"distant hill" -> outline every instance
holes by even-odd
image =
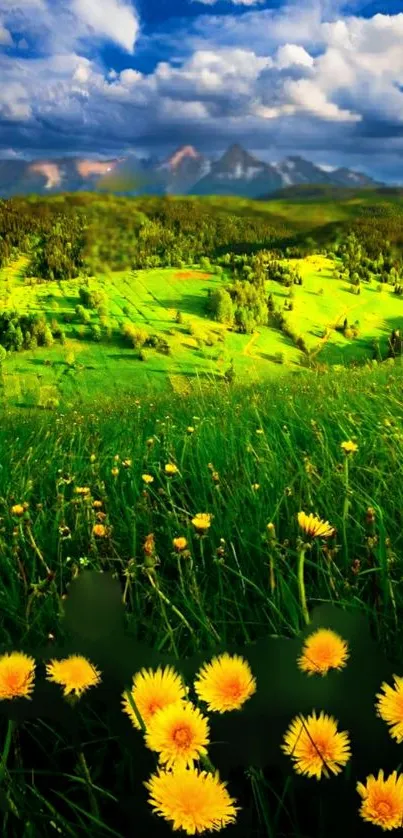
[[[31,161],[18,159],[0,160],[0,196],[5,197],[20,194],[54,194],[60,192],[91,191],[109,191],[121,194],[133,195],[146,194],[231,195],[250,198],[266,198],[282,190],[297,187],[319,187],[362,188],[384,186],[367,175],[345,168],[321,167],[299,156],[291,156],[277,163],[263,162],[238,144],[232,144],[218,160],[209,159],[191,145],[182,145],[163,161],[153,157],[142,159],[133,154],[104,161],[80,157],[57,158]]]

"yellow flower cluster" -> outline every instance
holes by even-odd
[[[210,741],[209,719],[188,699],[188,690],[179,674],[171,666],[154,670],[143,669],[134,676],[131,690],[123,693],[123,709],[129,716],[134,726],[144,732],[146,746],[159,754],[159,768],[145,785],[150,794],[149,801],[155,812],[171,823],[174,830],[181,829],[190,835],[209,830],[218,830],[235,821],[238,809],[217,772],[212,773],[207,754]],[[194,682],[194,690],[198,698],[206,704],[208,710],[222,713],[240,709],[256,690],[256,681],[247,662],[242,657],[223,654],[201,668]],[[208,772],[200,770],[196,765],[199,761],[209,768]]]
[[[314,710],[308,718],[300,715],[292,720],[285,735],[281,748],[292,759],[296,772],[319,779],[323,776],[329,777],[330,773],[338,774],[351,757],[349,733],[337,731],[337,721],[322,711],[318,717]],[[362,799],[359,814],[364,821],[379,826],[385,831],[403,827],[403,775],[394,770],[385,780],[383,770],[379,770],[377,777],[369,774],[364,784],[358,781],[356,789]],[[304,641],[302,653],[297,662],[301,671],[309,675],[318,674],[324,676],[331,670],[340,670],[346,666],[349,655],[347,642],[331,629],[320,628],[308,636]],[[399,743],[403,742],[403,677],[394,675],[394,687],[382,682],[381,692],[377,694],[376,710],[378,715],[389,725],[390,735]]]
[[[143,669],[134,675],[131,688],[123,693],[123,709],[136,729],[143,731],[146,746],[159,755],[157,772],[145,783],[153,810],[170,823],[174,830],[183,829],[189,836],[208,830],[217,831],[234,822],[239,808],[209,761],[210,726],[208,717],[189,698],[189,690],[182,678],[171,666],[155,669]],[[323,711],[313,711],[308,716],[299,714],[290,721],[280,748],[290,758],[297,773],[320,780],[340,773],[352,756],[348,731],[338,731],[338,721]],[[223,713],[240,710],[256,691],[256,680],[247,661],[240,656],[224,653],[201,665],[192,686],[197,700],[205,704],[207,712]],[[358,781],[356,789],[361,798],[360,816],[365,821],[387,830],[403,827],[403,775],[394,770],[385,780],[383,769],[376,776],[370,774],[364,783]],[[330,670],[343,670],[350,657],[348,643],[331,628],[319,628],[306,637],[297,664],[302,674],[326,676]],[[46,678],[61,687],[64,697],[77,699],[101,681],[101,674],[91,661],[81,655],[73,654],[60,660],[53,659],[46,663]],[[34,689],[36,664],[34,659],[22,652],[10,652],[0,656],[0,701],[21,698],[31,699]],[[394,684],[382,683],[375,707],[378,715],[388,724],[391,736],[399,743],[403,742],[403,677],[393,675]],[[187,540],[178,538],[177,549],[184,549]]]
[[[101,680],[100,672],[85,657],[78,655],[73,655],[61,660],[51,660],[46,666],[47,679],[62,686],[64,697],[72,693],[79,697],[92,686],[96,686]],[[36,665],[33,658],[21,652],[11,652],[0,656],[0,700],[19,698],[30,698],[34,688],[35,671]]]

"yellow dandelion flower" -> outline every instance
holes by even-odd
[[[147,535],[143,545],[143,550],[146,556],[153,556],[155,552],[155,538],[153,533],[151,533]]]
[[[174,464],[173,463],[169,463],[165,465],[165,471],[166,475],[171,476],[172,476],[178,473],[179,471],[178,467]]]
[[[170,772],[159,771],[150,778],[144,785],[150,793],[149,802],[155,812],[169,822],[172,827],[173,831],[182,830],[188,835],[202,834],[206,831],[218,831],[226,826],[235,822],[236,814],[239,809],[236,805],[236,800],[231,798],[226,788],[226,784],[220,781],[218,773],[214,774],[194,769],[177,768]]]
[[[359,814],[365,821],[381,827],[383,831],[391,830],[403,826],[403,775],[399,775],[394,770],[385,781],[383,770],[379,770],[377,779],[371,774],[366,779],[366,784],[358,782],[356,787],[357,791],[362,798],[362,802]]]
[[[93,508],[96,509],[98,509],[102,508],[103,504],[104,503],[100,500],[94,500],[93,504]]]
[[[298,514],[298,523],[301,529],[310,537],[320,537],[324,538],[332,536],[334,532],[334,528],[330,526],[328,521],[325,522],[315,516],[311,512],[309,516],[301,510]]]
[[[252,490],[254,491],[258,491],[260,487],[260,484],[258,483],[253,483],[251,486]]]
[[[0,700],[11,699],[21,697],[29,698],[34,688],[35,660],[21,652],[12,652],[4,654],[0,658]]]
[[[329,629],[320,628],[308,636],[305,640],[301,656],[298,660],[298,665],[301,670],[309,675],[316,673],[326,675],[330,669],[343,669],[349,656],[347,643],[336,633]]]
[[[154,438],[148,438],[146,441],[146,445],[149,447],[151,447],[155,442]]]
[[[108,533],[108,529],[105,525],[98,523],[93,526],[92,531],[93,535],[98,538],[103,538],[107,537]]]
[[[90,462],[92,463],[96,461],[96,456],[94,453],[90,455]]]
[[[149,721],[145,738],[146,746],[152,750],[158,752],[160,761],[169,769],[177,765],[182,765],[186,767],[193,767],[195,761],[208,754],[206,746],[209,742],[209,728],[208,719],[190,702],[179,701],[157,711]]]
[[[119,468],[117,467],[113,467],[111,470],[111,472],[112,476],[116,477],[119,473]]]
[[[201,700],[206,702],[209,710],[222,713],[233,710],[238,710],[256,691],[256,680],[252,673],[248,662],[238,655],[230,656],[227,652],[217,657],[214,657],[210,663],[203,665],[196,677],[194,685],[196,693]]]
[[[256,434],[259,435],[263,435],[264,432],[263,429],[259,428],[257,429],[256,430]]]
[[[25,511],[25,509],[24,505],[20,504],[16,504],[11,507],[11,514],[15,516],[19,517],[23,515]]]
[[[186,548],[188,544],[187,539],[184,537],[178,537],[173,539],[172,544],[176,551],[180,552],[186,549]]]
[[[181,678],[172,667],[166,666],[163,670],[160,666],[156,671],[144,668],[133,676],[133,684],[131,690],[131,694],[140,715],[146,726],[157,711],[173,703],[186,699],[186,690]],[[133,724],[137,729],[141,729],[137,718],[126,692],[123,695],[123,711],[128,714]]]
[[[143,474],[142,477],[143,482],[146,484],[150,484],[154,482],[154,478],[152,475],[148,474]]]
[[[56,683],[63,687],[63,694],[65,697],[73,692],[78,698],[88,689],[99,684],[101,679],[101,674],[91,662],[81,655],[70,655],[69,657],[59,660],[51,660],[46,666],[47,679]]]
[[[208,513],[197,513],[193,519],[192,518],[192,523],[196,530],[200,533],[206,532],[211,526],[212,515]]]
[[[193,434],[195,430],[196,429],[192,426],[188,426],[187,429],[187,433],[189,434]]]
[[[377,715],[381,717],[389,726],[389,734],[400,744],[403,740],[403,678],[393,674],[394,684],[393,688],[385,682],[380,686],[384,694],[380,693],[376,696],[379,700],[376,705]]]
[[[128,468],[132,466],[132,459],[128,458],[127,458],[122,461],[122,465],[124,468]]]
[[[318,718],[314,710],[311,715],[306,718],[301,715],[293,719],[284,737],[284,744],[280,746],[284,752],[292,758],[296,772],[320,779],[322,775],[329,778],[329,770],[335,774],[339,773],[348,761],[351,755],[348,732],[338,732],[336,719],[321,712]]]
[[[349,441],[345,441],[341,443],[341,448],[347,456],[348,454],[355,453],[358,449],[358,445],[352,441],[350,439]]]
[[[80,486],[76,486],[74,490],[75,493],[81,495],[85,495],[90,493],[90,488],[86,486],[82,487]]]

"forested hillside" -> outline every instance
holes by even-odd
[[[15,198],[0,202],[0,268],[20,252],[30,254],[27,275],[48,279],[74,278],[81,273],[93,275],[107,267],[112,270],[178,266],[200,262],[204,258],[216,261],[227,253],[249,254],[264,248],[284,256],[299,256],[314,251],[318,244],[329,247],[351,230],[370,258],[377,258],[381,252],[388,259],[397,259],[403,245],[403,200],[401,195],[385,193],[354,193],[337,205],[325,200],[306,201],[302,190],[300,201],[287,204],[284,200],[265,202],[231,199],[153,197],[127,198],[89,194],[73,194],[48,198]]]

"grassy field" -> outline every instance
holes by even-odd
[[[25,258],[21,258],[2,271],[0,278],[0,307],[33,313],[44,312],[49,320],[54,319],[62,325],[66,335],[64,347],[58,341],[51,347],[10,355],[3,368],[4,397],[7,402],[16,405],[34,405],[45,401],[50,396],[61,398],[65,404],[90,401],[106,389],[119,397],[123,392],[160,391],[167,387],[182,394],[190,390],[195,379],[211,382],[221,378],[232,361],[239,380],[252,383],[280,377],[287,372],[300,372],[302,354],[289,339],[276,329],[261,326],[253,335],[240,335],[206,318],[205,307],[208,289],[213,289],[226,280],[194,268],[189,270],[165,269],[104,274],[90,280],[90,288],[105,291],[108,302],[108,319],[112,335],[95,344],[90,338],[90,326],[79,326],[74,310],[79,301],[79,280],[45,282],[31,286],[24,277]],[[360,298],[353,296],[347,284],[333,277],[334,262],[323,256],[312,256],[296,261],[304,280],[303,287],[294,286],[294,311],[286,313],[291,327],[304,338],[309,350],[315,352],[316,359],[329,364],[343,364],[372,357],[371,341],[376,337],[384,350],[391,329],[400,325],[399,308],[402,304],[389,288],[379,293],[374,282],[362,286]],[[139,362],[137,353],[120,336],[121,324],[130,322],[164,338],[170,345],[170,356],[146,350],[146,362]],[[334,329],[347,316],[350,324],[358,319],[359,337],[348,339]],[[273,293],[276,306],[281,309],[289,291],[273,281],[267,281],[267,291]],[[97,312],[91,312],[91,324],[100,324]],[[175,319],[178,310],[182,312],[183,324],[176,324]],[[277,353],[283,353],[283,364],[276,362]],[[72,322],[64,324],[64,315],[70,315]],[[327,339],[323,340],[326,329],[330,330]]]
[[[236,823],[221,831],[236,838],[339,838],[366,838],[377,831],[359,818],[356,782],[381,768],[391,772],[400,761],[400,751],[373,707],[381,682],[402,673],[402,538],[403,368],[397,362],[381,367],[308,375],[256,386],[253,393],[236,385],[191,392],[187,399],[166,390],[157,397],[100,399],[88,409],[48,413],[6,410],[0,426],[0,470],[1,638],[4,649],[23,649],[37,659],[36,688],[31,701],[2,702],[3,759],[0,774],[3,834],[22,837],[61,835],[169,836],[172,829],[151,812],[142,785],[157,763],[121,709],[121,693],[139,668],[170,662],[190,682],[201,663],[224,649],[244,655],[257,679],[257,692],[240,713],[212,714],[209,756],[241,808]],[[291,718],[314,708],[330,713],[351,736],[353,757],[339,777],[321,780],[298,777],[279,746]],[[344,670],[310,678],[297,671],[296,661],[307,633],[320,626],[334,628],[349,642],[350,658]],[[46,682],[44,662],[74,652],[86,655],[102,672],[102,685],[89,690],[72,709],[57,685]],[[301,535],[297,512],[313,512],[336,529],[331,539],[314,538],[306,553],[301,585]],[[201,538],[191,520],[198,513],[208,513],[211,525]],[[340,444],[353,440],[358,449],[347,457]],[[175,550],[173,538],[186,538],[186,550]],[[311,623],[306,625],[302,593],[306,594]],[[166,464],[177,466],[173,477],[166,474]],[[108,578],[110,591],[97,583]]]

